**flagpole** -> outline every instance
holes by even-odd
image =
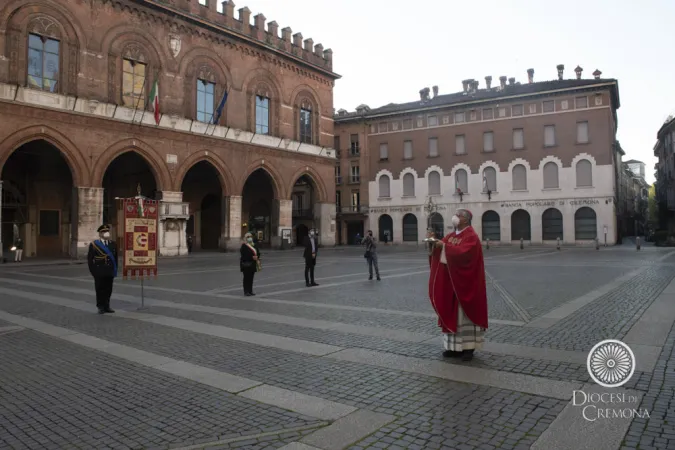
[[[144,75],[143,80],[143,85],[141,93],[138,98],[135,106],[134,111],[132,118],[132,124],[135,123],[135,118],[138,106],[145,90],[146,84],[146,78]]]
[[[205,135],[208,131],[209,126],[212,124],[215,113],[218,108],[215,108],[217,109],[213,111],[206,128],[204,134]],[[221,101],[219,102],[218,107],[220,107],[223,102],[223,99],[229,96],[229,91],[227,88],[221,98]],[[217,124],[213,123],[214,127],[211,133],[211,137],[215,131]],[[219,114],[218,120],[220,119],[220,115]]]

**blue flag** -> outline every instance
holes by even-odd
[[[226,102],[228,97],[228,94],[227,89],[224,93],[222,98],[217,108],[212,122],[213,124],[217,124],[219,121],[223,111]]]

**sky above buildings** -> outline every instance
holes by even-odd
[[[334,51],[334,70],[343,77],[336,82],[334,93],[334,108],[352,111],[362,102],[373,108],[387,104],[418,100],[420,89],[438,84],[440,94],[461,91],[461,80],[472,78],[480,80],[480,87],[485,87],[484,76],[491,75],[496,81],[502,74],[527,83],[527,68],[533,68],[535,81],[557,79],[557,64],[565,64],[565,78],[574,78],[574,69],[578,64],[584,69],[583,78],[591,78],[595,69],[602,71],[602,78],[616,78],[619,82],[621,106],[618,112],[618,138],[626,153],[624,160],[637,159],[646,163],[647,181],[653,182],[656,159],[653,155],[656,133],[667,117],[675,112],[675,59],[673,55],[675,0],[484,0],[480,1],[436,0],[237,0],[236,10],[247,5],[254,15],[262,12],[268,21],[276,20],[280,29],[287,26]]]

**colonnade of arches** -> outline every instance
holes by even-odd
[[[120,150],[99,176],[100,186],[83,189],[71,156],[63,153],[56,143],[38,137],[15,148],[4,158],[0,154],[1,226],[2,245],[5,252],[20,238],[24,241],[26,256],[49,257],[77,256],[77,249],[83,245],[83,241],[95,237],[95,229],[102,223],[117,224],[117,198],[134,197],[140,184],[142,196],[154,199],[163,199],[163,191],[173,191],[172,186],[162,186],[162,176],[143,152],[130,148]],[[238,239],[247,232],[252,232],[262,245],[272,244],[280,226],[292,228],[296,239],[303,239],[310,228],[316,228],[321,215],[314,213],[314,205],[323,195],[314,177],[307,173],[299,173],[294,186],[284,190],[278,175],[264,167],[252,169],[243,183],[224,179],[223,171],[206,158],[189,163],[190,167],[178,172],[181,177],[179,200],[189,204],[189,217],[184,229],[185,234],[193,236],[193,250],[216,250],[225,246],[223,241],[229,237]],[[295,214],[295,204],[283,198],[289,189],[294,195],[296,188],[301,191],[301,214]],[[241,192],[227,192],[231,186],[242,185]],[[229,208],[241,208],[241,214],[230,214]],[[83,232],[82,225],[88,221],[87,232]],[[233,216],[240,217],[240,222],[230,220]],[[235,196],[237,201],[226,201]]]
[[[481,239],[493,241],[532,241],[532,218],[530,213],[523,209],[519,209],[510,214],[511,227],[509,236],[502,236],[501,221],[500,215],[496,211],[490,210],[484,212],[481,217],[473,219],[481,221]],[[581,241],[593,240],[597,238],[597,214],[591,207],[579,207],[574,214],[574,241]],[[556,208],[549,208],[542,213],[540,218],[534,220],[541,220],[542,240],[547,241],[563,240],[563,213]],[[403,242],[420,242],[423,237],[419,236],[419,224],[418,217],[413,213],[407,213],[401,219],[400,230]],[[397,232],[393,218],[387,214],[381,214],[378,219],[378,237],[380,241],[391,240]],[[428,227],[432,229],[436,235],[442,237],[449,231],[444,228],[444,218],[438,213],[433,213],[428,218]]]

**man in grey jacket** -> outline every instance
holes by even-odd
[[[367,259],[369,271],[369,280],[373,280],[373,265],[375,269],[376,278],[379,282],[381,280],[379,272],[377,252],[376,250],[377,246],[373,236],[372,230],[369,230],[367,235],[363,241],[364,246],[365,244],[366,251],[364,257]]]

